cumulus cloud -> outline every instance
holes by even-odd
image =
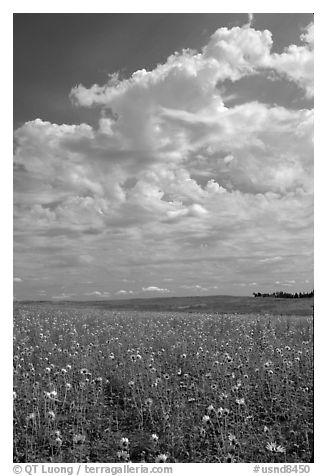
[[[290,80],[295,82],[304,89],[308,97],[313,97],[314,87],[314,56],[313,52],[314,42],[314,26],[312,22],[306,29],[305,33],[301,34],[301,39],[305,44],[302,46],[290,45],[282,54],[273,54],[271,57],[271,67],[278,73],[285,76]]]
[[[15,282],[22,282],[22,279],[19,277],[14,277],[13,280]]]
[[[166,288],[160,288],[156,286],[150,286],[148,287],[143,287],[142,290],[144,292],[150,292],[165,293],[169,293],[170,291]]]
[[[106,297],[110,296],[111,293],[106,291],[103,292],[99,291],[94,291],[90,292],[84,294],[87,296],[91,296]]]
[[[211,280],[215,275],[214,260],[220,260],[219,272],[227,276],[233,272],[224,259],[239,259],[238,269],[246,271],[249,267],[246,257],[255,257],[258,268],[253,269],[254,276],[261,266],[271,266],[272,273],[283,266],[296,269],[291,250],[304,257],[300,266],[310,266],[312,239],[313,171],[313,110],[294,109],[253,101],[226,107],[219,90],[225,80],[237,81],[245,76],[264,74],[269,70],[297,84],[309,97],[313,92],[313,25],[309,25],[301,35],[302,45],[291,45],[281,53],[272,53],[273,39],[269,30],[259,31],[252,27],[253,17],[249,16],[249,24],[244,27],[219,28],[201,51],[185,50],[174,54],[151,71],[139,70],[126,79],[120,79],[118,74],[111,75],[107,84],[88,87],[79,85],[72,89],[70,97],[76,105],[86,107],[101,106],[102,112],[97,129],[86,124],[58,125],[39,119],[27,122],[15,131],[14,195],[15,259],[19,275],[33,268],[40,272],[48,266],[53,275],[65,268],[74,276],[88,277],[89,270],[94,270],[93,281],[99,276],[106,280],[111,271],[118,290],[126,278],[126,268],[162,269],[168,263],[177,270],[181,283],[197,259],[206,264],[204,271]],[[144,292],[169,293],[169,289],[151,286],[142,288]],[[110,294],[94,291],[86,295],[103,296]],[[121,288],[119,294],[132,293]]]

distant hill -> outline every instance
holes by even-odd
[[[97,308],[107,310],[124,310],[186,312],[229,313],[247,314],[252,313],[279,315],[313,315],[313,298],[301,299],[293,299],[269,297],[262,298],[260,297],[228,296],[193,296],[189,297],[162,297],[119,300],[91,301],[16,301],[13,305],[24,304],[52,305],[56,307],[91,308]]]

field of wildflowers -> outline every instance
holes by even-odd
[[[218,462],[310,462],[312,455],[313,425],[313,317],[154,312],[93,310],[17,304],[14,308],[14,405],[14,462]]]

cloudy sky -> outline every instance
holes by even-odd
[[[313,288],[313,22],[312,14],[14,14],[14,294],[16,299],[95,299],[214,294],[250,295],[255,291],[290,290],[309,290]]]

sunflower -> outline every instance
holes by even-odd
[[[278,444],[275,442],[268,442],[267,446],[266,444],[266,449],[269,451],[273,453],[285,453],[286,451],[284,447],[280,445],[276,445]]]

